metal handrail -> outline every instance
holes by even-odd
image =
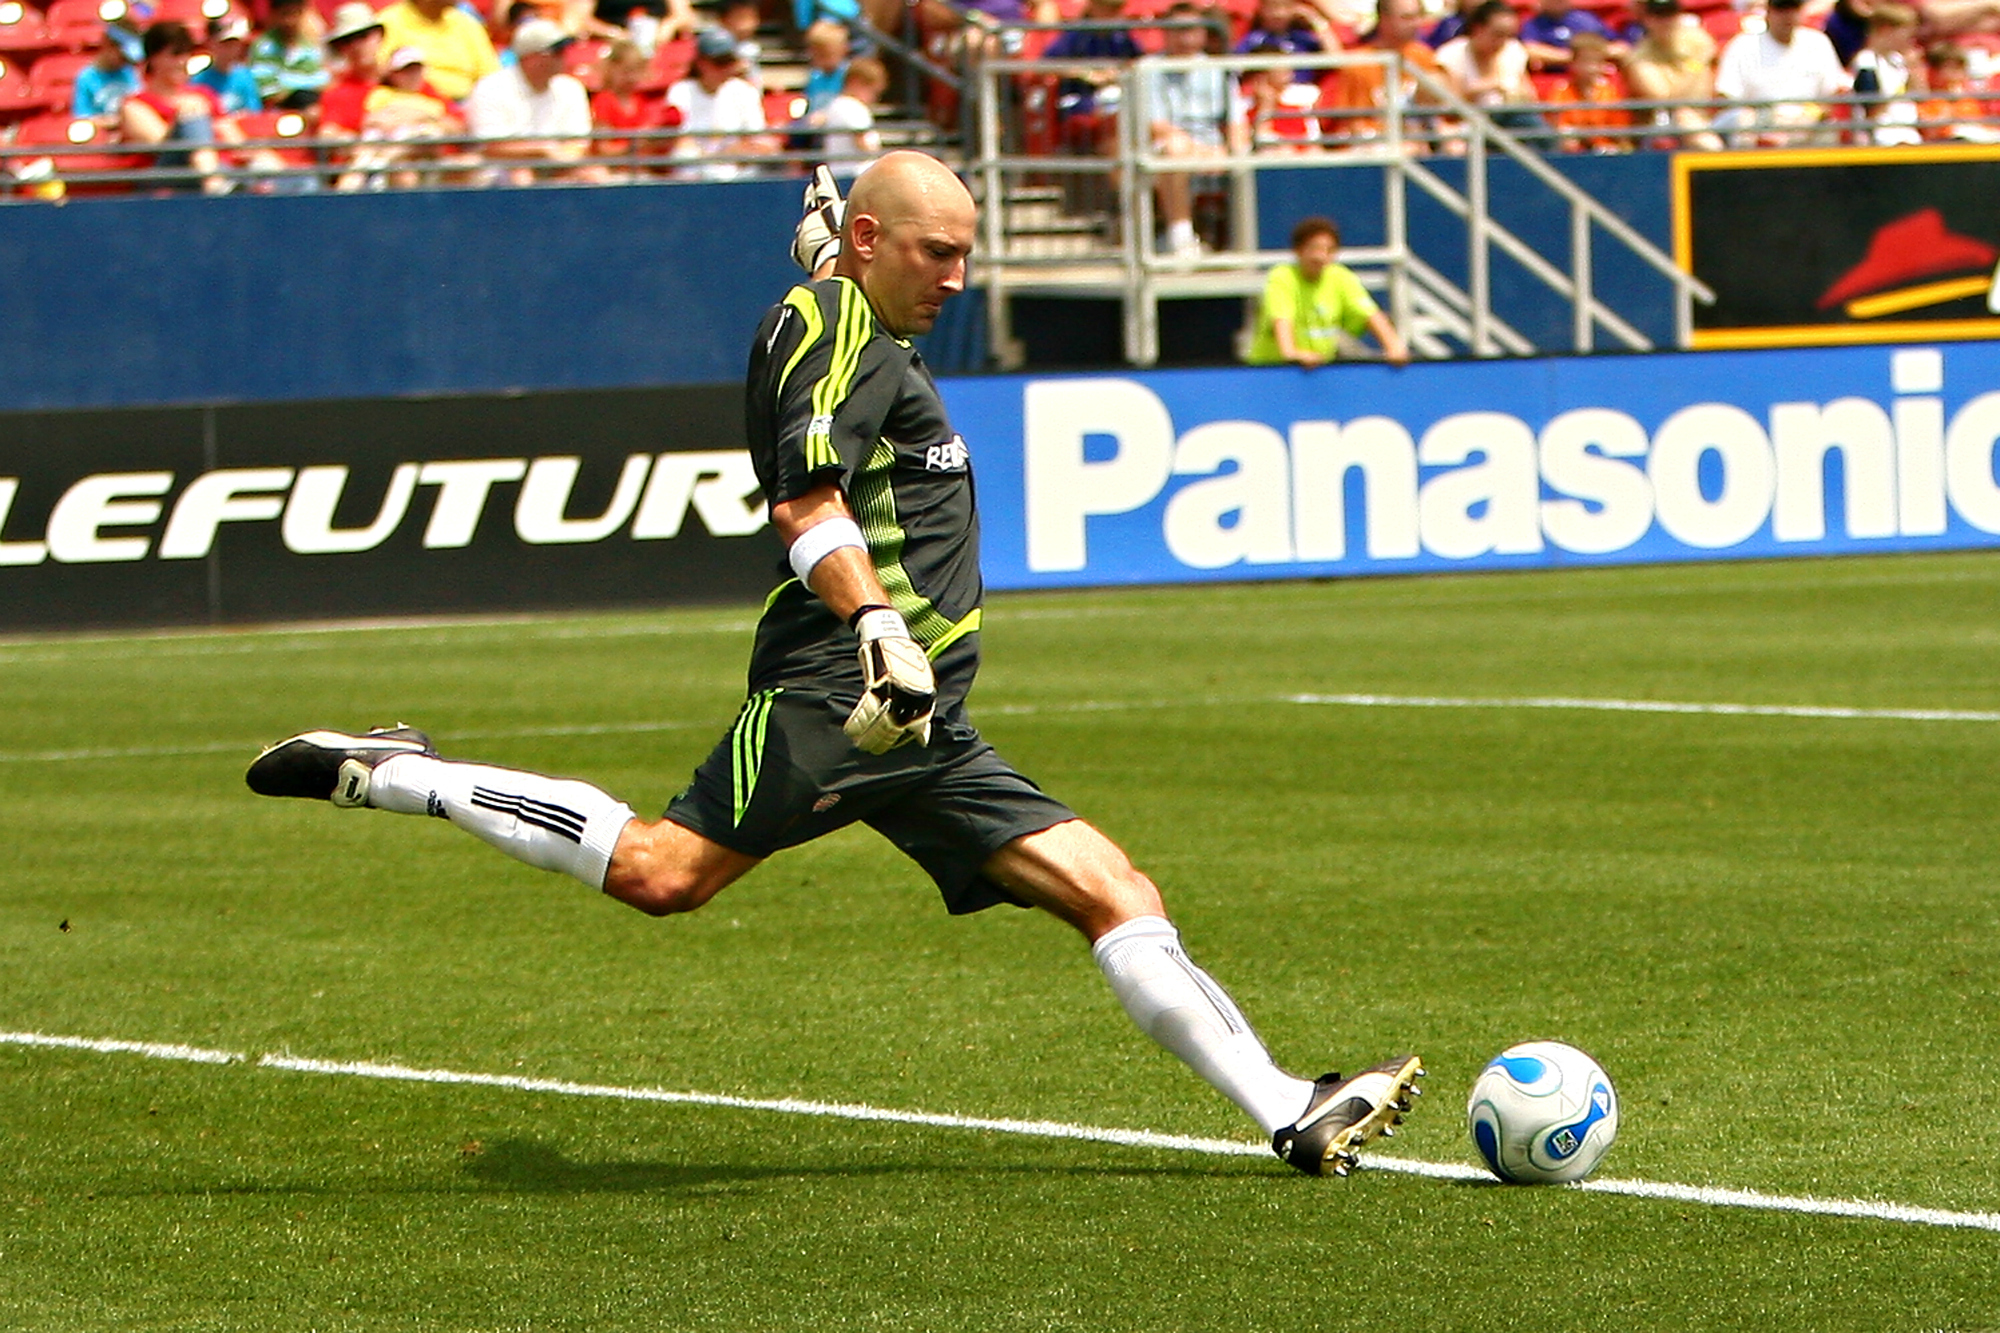
[[[0,187],[11,177],[17,191],[52,182],[81,186],[128,184],[140,189],[185,184],[202,173],[238,184],[300,182],[338,176],[348,171],[416,171],[431,176],[478,173],[487,169],[526,169],[541,177],[555,177],[584,166],[663,171],[662,181],[671,181],[676,170],[695,171],[711,165],[733,165],[801,175],[815,163],[860,165],[871,159],[865,152],[830,153],[823,148],[754,153],[717,153],[677,159],[665,150],[691,132],[674,129],[596,129],[585,135],[541,135],[506,138],[452,135],[407,139],[300,136],[250,139],[237,143],[193,144],[181,141],[140,144],[116,139],[78,143],[24,144],[0,142]],[[624,153],[587,155],[571,161],[486,158],[480,151],[494,143],[521,142],[617,142],[631,145]],[[158,166],[154,162],[162,154],[181,154],[211,147],[225,158],[262,151],[311,155],[314,161],[269,168],[226,162],[206,174],[188,165]],[[875,127],[887,147],[937,143],[940,131],[925,119],[879,120]],[[50,175],[22,177],[16,164],[79,158],[147,158],[147,164],[78,172],[56,168]],[[357,168],[347,160],[356,150],[378,150],[400,146],[442,156]],[[427,179],[426,188],[459,184],[448,179]],[[789,127],[779,126],[766,133],[785,133]]]

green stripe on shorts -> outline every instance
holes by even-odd
[[[772,689],[752,695],[743,706],[732,733],[733,757],[732,768],[734,825],[740,826],[754,794],[759,774],[769,715],[774,702],[781,689]]]

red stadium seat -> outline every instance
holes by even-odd
[[[18,0],[0,0],[0,53],[28,53],[55,49],[56,45],[42,13]]]
[[[577,79],[593,92],[600,87],[601,66],[610,44],[598,39],[581,39],[569,43],[563,51],[564,71]]]
[[[28,66],[8,53],[0,56],[0,118],[14,118],[27,114],[40,113],[56,109],[50,102],[47,93],[36,88],[29,76]]]
[[[295,111],[267,110],[238,113],[234,118],[238,128],[247,141],[279,141],[287,139],[310,139],[309,127],[304,117]],[[310,167],[316,164],[316,158],[312,148],[302,147],[280,147],[271,149],[287,166]]]
[[[148,159],[114,151],[115,138],[90,120],[79,120],[64,114],[47,114],[24,121],[16,128],[14,144],[17,148],[48,146],[57,176],[67,177],[72,174],[126,170],[144,165]],[[90,182],[67,186],[71,195],[87,194],[130,193],[132,185],[124,182]]]
[[[1731,7],[1709,10],[1699,15],[1702,25],[1720,48],[1741,31],[1744,16]]]
[[[103,36],[104,20],[100,13],[101,0],[54,0],[47,13],[46,20],[51,42],[61,50],[84,51],[95,48]]]
[[[693,37],[681,37],[661,44],[657,47],[647,72],[639,87],[642,92],[663,91],[688,74],[692,66],[694,49]]]
[[[92,62],[93,56],[84,53],[58,52],[41,56],[29,70],[29,83],[44,98],[50,111],[66,112],[71,104],[72,92],[78,73]]]
[[[764,94],[763,102],[766,125],[775,128],[791,124],[805,114],[806,100],[803,94],[795,91],[775,90]]]
[[[190,29],[197,40],[203,39],[210,23],[228,15],[231,7],[228,0],[152,0],[154,22],[170,20],[181,22]]]

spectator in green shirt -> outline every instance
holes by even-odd
[[[302,111],[316,105],[330,78],[317,37],[306,28],[306,0],[271,0],[267,27],[250,46],[246,62],[265,107]]]
[[[1391,320],[1382,312],[1352,270],[1333,261],[1340,237],[1335,223],[1324,217],[1307,217],[1294,227],[1290,241],[1297,262],[1279,265],[1269,276],[1261,299],[1252,343],[1245,360],[1253,365],[1295,364],[1311,368],[1335,359],[1342,331],[1358,337],[1365,331],[1373,334],[1387,360],[1399,366],[1408,363],[1409,351]]]

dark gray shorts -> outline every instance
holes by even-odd
[[[751,696],[734,725],[698,769],[690,786],[669,805],[664,817],[733,850],[761,858],[859,821],[876,830],[919,864],[937,884],[949,911],[957,915],[1019,900],[981,873],[981,867],[1007,842],[1077,817],[1013,769],[968,724],[936,724],[929,746],[907,745],[882,756],[858,750],[840,728],[849,707],[817,694],[778,689]]]

